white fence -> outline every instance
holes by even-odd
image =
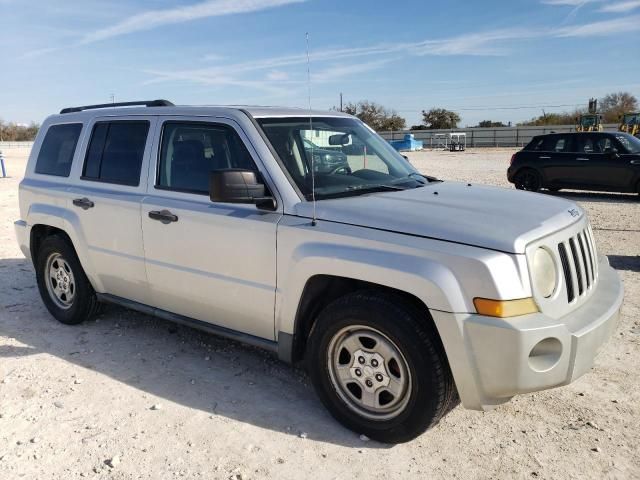
[[[5,141],[0,141],[0,151],[4,149],[21,148],[30,148],[34,145],[32,141],[19,141],[15,142]]]
[[[534,136],[552,133],[567,133],[575,131],[575,125],[554,125],[552,126],[531,126],[487,128],[461,128],[450,130],[422,130],[387,132],[377,132],[384,138],[388,140],[399,140],[409,133],[414,135],[416,140],[422,140],[425,148],[436,148],[440,140],[436,138],[436,134],[466,133],[467,147],[521,147],[529,143]],[[604,124],[604,131],[617,131],[618,124]]]

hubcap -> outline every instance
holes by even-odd
[[[52,253],[47,260],[45,268],[46,275],[45,280],[46,286],[50,297],[59,308],[66,309],[70,308],[74,300],[76,289],[73,273],[67,261],[58,253]]]
[[[377,330],[367,326],[358,325],[345,328],[339,331],[331,340],[328,352],[328,365],[331,380],[338,394],[350,409],[370,419],[383,420],[393,418],[402,412],[409,400],[411,388],[411,379],[406,361],[399,349],[389,338]]]

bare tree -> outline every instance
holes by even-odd
[[[32,122],[29,126],[12,123],[6,123],[0,120],[0,141],[33,141],[39,129],[39,125]]]
[[[638,101],[635,96],[627,92],[618,92],[605,95],[600,101],[600,109],[603,115],[604,121],[608,123],[613,123],[617,122],[622,114],[626,112],[638,111]]]

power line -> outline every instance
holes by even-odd
[[[521,110],[528,109],[551,108],[579,107],[583,104],[563,104],[549,105],[545,104],[543,105],[530,105],[508,106],[479,106],[461,107],[449,106],[446,108],[464,111],[483,111],[506,110]],[[398,111],[408,113],[420,113],[424,110],[407,110],[399,108]]]

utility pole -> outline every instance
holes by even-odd
[[[340,111],[343,112],[343,95],[341,91],[340,96]]]
[[[110,95],[111,103],[115,103],[115,96],[112,92]]]

